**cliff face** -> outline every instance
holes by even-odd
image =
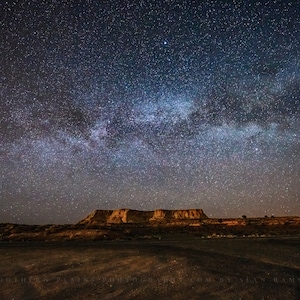
[[[188,223],[192,221],[199,220],[207,217],[202,209],[175,210],[164,210],[160,209],[153,211],[142,211],[126,209],[120,209],[116,210],[97,210],[90,214],[86,218],[79,222],[79,224],[89,224],[93,225],[108,224],[113,224],[130,223],[134,224],[161,223],[169,223],[184,222]]]

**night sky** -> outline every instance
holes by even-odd
[[[140,210],[202,208],[209,217],[222,217],[300,215],[300,1],[202,1],[191,0],[145,1],[76,1],[11,0],[0,3],[0,222],[29,223],[64,223],[77,222],[95,209],[131,208]]]

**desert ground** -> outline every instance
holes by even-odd
[[[146,238],[129,240],[65,241],[51,242],[37,241],[32,242],[4,241],[0,242],[0,299],[30,300],[39,299],[281,299],[300,299],[300,236],[248,237],[224,238],[210,238],[184,233],[177,232],[163,235],[156,239]]]

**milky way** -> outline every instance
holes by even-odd
[[[208,216],[223,217],[278,215],[300,215],[300,177],[300,1],[142,1],[10,1],[0,3],[1,62],[0,101],[0,222],[33,223],[65,223],[76,222],[95,209],[127,208],[144,210],[157,209],[202,208]]]

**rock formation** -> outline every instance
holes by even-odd
[[[129,210],[130,209],[118,209],[120,210],[116,210],[112,211],[111,215],[107,218],[106,223],[127,223],[127,214]]]
[[[79,222],[79,224],[84,224],[97,225],[130,223],[134,224],[161,223],[173,223],[184,222],[188,223],[206,218],[208,217],[205,214],[202,209],[173,210],[164,210],[160,209],[152,211],[144,211],[125,209],[120,209],[116,210],[97,210],[90,214],[86,218]]]
[[[193,220],[203,218],[204,213],[202,209],[191,209],[187,210],[177,210],[171,212],[173,212],[173,216],[175,219],[186,220],[184,219]]]

